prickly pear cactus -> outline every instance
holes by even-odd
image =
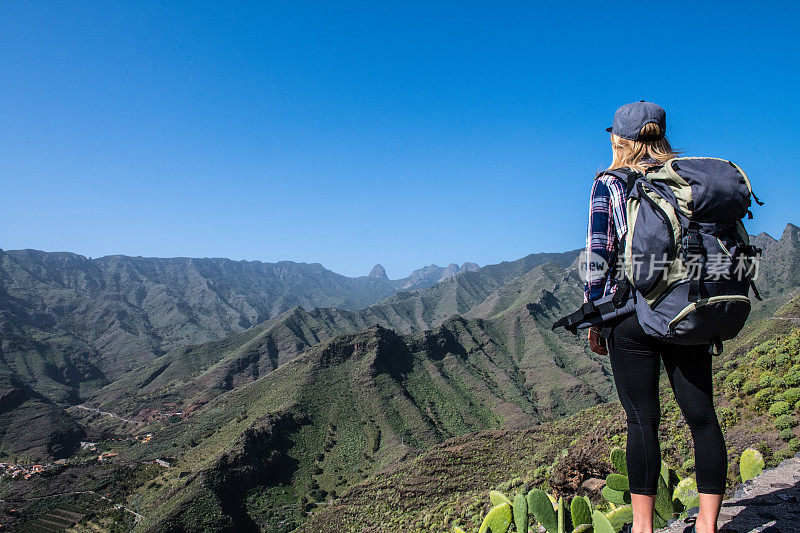
[[[742,482],[745,482],[759,475],[763,470],[765,463],[762,455],[757,449],[749,448],[744,450],[740,458],[740,473]]]
[[[684,508],[687,509],[694,507],[699,506],[699,500],[696,480],[690,476],[680,481],[676,486],[673,492],[673,504],[676,499],[680,501]]]
[[[509,505],[513,505],[512,501],[506,496],[502,493],[498,491],[492,490],[489,494],[490,501],[493,506],[499,505],[503,503],[508,503]]]
[[[611,462],[621,473],[613,473],[608,475],[606,479],[606,485],[602,490],[602,494],[612,508],[612,512],[620,509],[619,514],[614,514],[615,519],[613,524],[617,530],[623,525],[618,521],[624,519],[632,521],[632,517],[626,519],[626,514],[630,508],[629,504],[631,503],[629,479],[627,475],[627,468],[625,452],[618,448],[611,450]],[[654,525],[658,527],[663,527],[669,519],[674,518],[686,508],[684,503],[679,499],[673,497],[676,488],[681,481],[676,472],[666,462],[662,461],[658,481],[655,506]]]
[[[534,488],[527,495],[527,500],[529,512],[533,514],[536,520],[550,533],[556,533],[558,529],[558,518],[551,501],[547,494],[542,490]]]
[[[617,505],[623,505],[631,503],[630,495],[630,491],[617,491],[607,486],[602,489],[601,493],[604,498],[610,503]]]
[[[612,473],[607,476],[606,481],[606,486],[610,487],[613,490],[620,492],[630,491],[629,480],[627,475],[625,475],[614,473]]]
[[[572,499],[570,506],[570,513],[573,525],[576,529],[583,524],[591,524],[592,520],[592,510],[590,501],[586,497],[577,496]]]
[[[611,450],[610,456],[610,460],[615,469],[622,474],[627,476],[628,475],[626,459],[626,455],[625,451],[620,448],[615,448]]]
[[[463,529],[457,526],[454,526],[452,530],[452,533],[466,533]]]
[[[605,515],[616,532],[620,531],[625,523],[632,523],[633,519],[632,514],[632,505],[624,505],[618,507]]]
[[[505,502],[493,507],[489,512],[483,522],[479,530],[479,533],[487,533],[491,530],[491,533],[506,533],[510,528],[512,520],[512,512],[511,505]]]
[[[514,523],[517,531],[526,533],[528,532],[529,516],[528,506],[526,497],[523,494],[519,493],[515,497],[513,503],[513,511]]]
[[[602,496],[610,503],[616,505],[621,505],[630,504],[631,500],[630,498],[629,481],[627,475],[626,453],[620,448],[613,448],[610,453],[610,460],[612,464],[620,473],[613,473],[608,476],[606,480],[606,485],[602,490]]]
[[[593,531],[595,533],[617,533],[606,516],[602,512],[595,510],[592,515],[592,519]]]

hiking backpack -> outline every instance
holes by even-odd
[[[605,172],[626,182],[626,209],[628,229],[625,239],[619,246],[624,275],[614,294],[583,305],[578,311],[556,322],[554,328],[563,326],[572,331],[595,325],[603,325],[612,318],[635,312],[645,332],[652,336],[677,344],[693,345],[709,343],[713,353],[721,353],[722,341],[735,337],[743,327],[751,308],[749,292],[752,288],[755,298],[761,299],[753,282],[757,272],[761,250],[751,245],[742,221],[745,216],[752,217],[750,211],[751,197],[760,205],[744,172],[732,162],[717,158],[683,157],[672,159],[641,174],[626,168]]]

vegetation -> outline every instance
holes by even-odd
[[[16,348],[36,336],[22,315],[0,324],[15,329],[9,362],[0,416],[13,423],[14,433],[0,425],[0,452],[19,457],[26,427],[46,408],[54,413],[51,423],[36,426],[43,438],[31,458],[54,457],[59,443],[69,463],[23,481],[0,481],[0,500],[10,496],[25,505],[25,522],[37,516],[31,509],[57,506],[49,494],[38,507],[24,501],[24,487],[70,489],[93,486],[109,492],[109,499],[144,515],[135,531],[243,530],[328,532],[375,527],[409,531],[449,530],[452,525],[478,531],[491,511],[496,524],[534,525],[532,489],[541,489],[554,498],[555,527],[588,528],[587,514],[598,531],[613,531],[625,516],[625,476],[611,450],[625,445],[624,415],[615,399],[607,358],[597,356],[567,333],[549,331],[554,319],[576,306],[582,295],[568,254],[527,258],[461,274],[431,287],[399,293],[359,311],[292,307],[286,292],[274,300],[240,299],[252,269],[213,260],[183,279],[187,262],[139,263],[123,258],[107,263],[114,275],[100,283],[77,258],[21,253],[1,256],[16,298],[36,300],[39,288],[57,289],[49,307],[33,310],[41,316],[61,310],[49,324],[64,339],[57,362],[51,336],[24,353]],[[764,264],[765,301],[755,305],[747,328],[716,362],[715,385],[719,415],[730,451],[729,488],[739,480],[741,450],[757,449],[768,467],[800,448],[793,420],[800,401],[795,319],[800,315],[800,298],[787,302],[797,286],[786,264]],[[676,472],[663,483],[685,507],[692,496],[691,476],[694,469],[691,438],[665,380],[663,384],[662,457]],[[86,504],[79,528],[131,527],[111,511]],[[792,225],[780,242],[757,236],[775,257],[797,262],[799,230]],[[254,321],[252,310],[268,301],[284,310],[258,326],[239,332]],[[224,322],[233,334],[198,344],[197,332],[214,330]],[[60,404],[77,400],[130,419],[134,422]],[[84,305],[105,322],[75,323]],[[95,452],[75,451],[78,440],[98,440]],[[598,488],[605,482],[622,503],[609,503]],[[324,293],[304,281],[294,288],[310,296]],[[145,292],[113,292],[151,279]],[[359,287],[378,287],[387,280],[379,272]],[[96,461],[101,451],[120,453],[109,465]],[[128,479],[108,472],[142,472]],[[35,362],[23,377],[21,361]]]
[[[606,478],[608,482],[603,494],[619,506],[626,505],[624,466],[621,451],[612,453],[612,448],[624,445],[624,413],[616,402],[578,412],[574,415],[538,426],[534,430],[506,431],[500,437],[483,432],[448,441],[396,466],[390,473],[379,473],[340,497],[336,506],[319,510],[300,530],[331,532],[357,525],[389,524],[399,530],[420,531],[430,527],[443,531],[455,524],[466,531],[478,529],[490,508],[484,503],[488,490],[527,494],[535,486],[569,502],[576,497],[588,496],[594,509],[608,512],[610,502],[597,491],[590,489],[593,479]],[[772,466],[796,452],[800,439],[793,441],[780,433],[767,409],[755,408],[757,388],[750,395],[730,384],[759,378],[762,371],[752,363],[770,349],[796,357],[799,350],[794,340],[800,332],[792,320],[774,320],[770,317],[750,325],[716,362],[715,379],[716,400],[729,452],[728,490],[732,491],[740,481],[741,452],[750,447],[762,454],[765,466]],[[660,428],[662,457],[676,471],[667,487],[684,507],[691,504],[697,492],[692,480],[694,468],[691,436],[664,376],[661,389],[662,421]],[[775,313],[774,318],[800,318],[800,297],[796,297]],[[436,480],[426,478],[429,472],[437,472]],[[401,489],[406,486],[414,486],[413,493]],[[381,502],[376,502],[376,494],[381,494]]]
[[[518,491],[512,499],[498,491],[489,491],[489,499],[492,506],[480,526],[479,532],[506,533],[511,529],[513,516],[514,531],[528,533],[530,523],[542,527],[549,533],[619,532],[625,524],[633,521],[625,453],[621,448],[613,448],[610,454],[610,461],[618,471],[607,476],[602,494],[606,501],[595,508],[588,497],[577,495],[568,500],[561,496],[557,499],[541,489],[533,488],[527,494]],[[654,525],[657,529],[666,526],[668,520],[687,517],[687,510],[699,504],[696,481],[691,477],[681,479],[673,469],[663,461],[655,503]],[[758,450],[748,449],[742,453],[740,461],[743,482],[759,474],[765,464]],[[465,533],[465,529],[456,523],[452,527],[453,533]]]

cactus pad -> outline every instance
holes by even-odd
[[[699,501],[697,485],[695,479],[691,477],[687,477],[680,481],[675,488],[673,494],[673,500],[678,499],[686,509],[699,506]]]
[[[511,506],[507,503],[502,503],[495,506],[489,511],[479,530],[479,533],[506,533],[511,526],[512,518],[512,511]]]
[[[612,465],[616,468],[618,472],[624,475],[628,475],[626,459],[626,455],[625,451],[620,448],[611,449],[610,458]]]
[[[605,515],[606,516],[614,529],[614,531],[620,531],[625,523],[633,523],[632,506],[630,505],[624,505],[618,507]]]
[[[514,523],[517,531],[527,533],[528,531],[529,516],[527,500],[523,494],[519,493],[515,496],[513,503],[513,511]]]
[[[556,533],[558,529],[558,519],[551,500],[545,492],[539,489],[532,489],[527,496],[527,500],[529,512],[533,514],[536,520],[550,533]]]
[[[657,491],[655,503],[655,509],[657,514],[666,521],[673,518],[674,511],[672,501],[672,495],[667,486],[663,478],[659,476],[658,480]]]
[[[595,510],[592,515],[593,519],[593,529],[594,533],[616,533],[613,527],[608,519],[601,511]]]
[[[760,474],[763,470],[765,463],[762,455],[757,449],[749,448],[744,450],[740,459],[740,473],[742,481],[743,482],[750,480]]]
[[[611,489],[622,492],[630,490],[629,481],[627,476],[620,474],[612,473],[607,476],[606,481],[606,486],[610,487]]]
[[[631,502],[630,497],[630,491],[618,491],[611,488],[606,485],[602,490],[602,496],[609,502],[618,505],[623,505],[627,504]]]
[[[490,501],[493,506],[499,505],[503,503],[508,503],[509,505],[513,505],[511,500],[506,496],[502,493],[498,491],[492,490],[489,494]]]
[[[577,527],[583,524],[591,524],[592,519],[591,508],[588,502],[584,497],[577,496],[572,499],[570,506],[570,513],[573,526]]]

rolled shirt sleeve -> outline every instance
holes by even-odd
[[[586,266],[584,292],[584,302],[598,299],[614,291],[616,287],[616,267],[618,243],[623,241],[627,232],[627,225],[625,209],[625,188],[621,179],[608,175],[602,175],[594,180],[591,191],[589,206],[589,219],[586,244],[587,257],[596,260],[594,265],[592,261],[585,261]],[[607,268],[598,269],[596,262],[604,262]]]

